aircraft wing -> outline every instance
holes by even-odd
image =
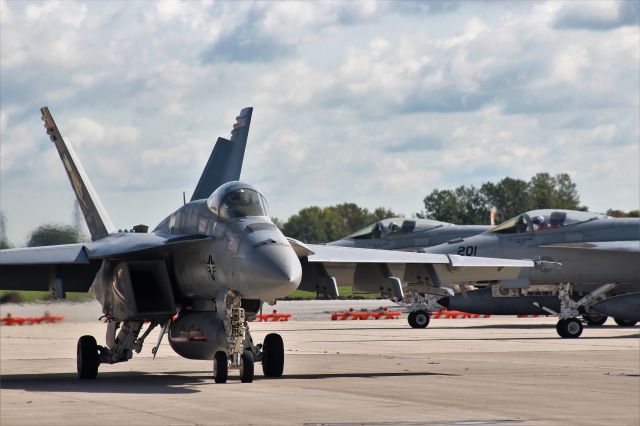
[[[171,253],[189,244],[198,244],[210,238],[200,235],[173,235],[165,237],[156,234],[134,233],[114,234],[95,242],[50,246],[0,250],[0,290],[48,291],[52,285],[52,281],[58,279],[63,282],[65,291],[86,292],[90,287],[103,259],[125,257],[129,260],[161,260]]]
[[[438,287],[442,284],[513,279],[517,278],[522,268],[534,268],[534,262],[527,260],[498,259],[440,254],[350,248],[335,246],[304,244],[294,240],[293,248],[301,259],[303,270],[303,277],[299,289],[310,291],[326,290],[330,294],[337,293],[337,286],[351,285],[355,292],[388,292],[399,298],[403,295],[403,288],[420,288],[425,286]]]
[[[613,241],[591,242],[567,243],[563,243],[544,245],[540,247],[565,249],[598,251],[615,252],[640,253],[640,241]]]

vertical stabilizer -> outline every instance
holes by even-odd
[[[208,198],[215,189],[227,182],[239,180],[243,161],[253,108],[248,106],[247,108],[242,109],[233,127],[230,140],[220,137],[218,138],[190,201]]]
[[[85,219],[93,241],[103,238],[114,232],[114,228],[79,160],[72,146],[64,141],[47,107],[43,107],[41,110],[44,126],[51,140],[55,145],[70,181]]]

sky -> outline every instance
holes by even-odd
[[[350,202],[372,209],[381,205],[408,216],[423,209],[423,198],[432,191],[499,180],[507,176],[527,180],[537,172],[570,173],[584,204],[594,211],[638,209],[640,204],[640,13],[639,1],[597,1],[351,2],[87,1],[0,1],[0,207],[6,218],[6,233],[12,245],[23,246],[31,231],[43,223],[72,223],[74,196],[56,152],[41,126],[39,107],[48,106],[66,140],[72,143],[116,228],[130,228],[141,222],[152,227],[181,205],[183,190],[189,199],[218,135],[228,138],[237,113],[245,106],[255,107],[241,179],[258,187],[269,201],[271,215],[284,221],[303,207]]]

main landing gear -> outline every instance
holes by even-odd
[[[430,317],[428,312],[424,310],[418,310],[409,313],[408,317],[408,321],[409,325],[413,328],[426,328],[430,321]]]
[[[443,294],[422,294],[415,292],[411,294],[410,298],[405,299],[409,305],[408,324],[413,328],[425,329],[429,325],[430,319],[430,313],[434,311],[442,308],[436,301],[438,298],[452,295],[452,293],[446,292]]]
[[[224,326],[226,337],[226,351],[217,351],[214,356],[213,369],[213,375],[215,383],[225,383],[228,379],[228,368],[238,368],[241,383],[250,383],[254,380],[255,362],[261,362],[264,375],[268,377],[281,377],[284,367],[284,347],[282,337],[278,334],[272,333],[267,335],[262,344],[254,345],[249,331],[248,324],[245,318],[245,311],[241,306],[241,299],[229,291],[222,299],[223,307],[218,307],[225,310]]]
[[[581,320],[577,318],[580,314],[580,310],[593,304],[605,293],[617,285],[615,284],[606,284],[597,288],[576,301],[571,296],[572,291],[570,283],[560,283],[559,288],[560,312],[556,312],[551,309],[540,305],[537,302],[533,304],[549,313],[559,318],[556,328],[558,335],[563,338],[578,338],[582,333],[583,329],[583,325]],[[585,322],[589,323],[590,316],[583,316]],[[595,320],[603,322],[600,325],[606,321],[606,317]]]
[[[127,361],[132,358],[133,352],[140,353],[144,340],[149,334],[160,323],[152,323],[139,339],[138,337],[143,325],[143,321],[129,321],[119,322],[110,320],[107,328],[106,347],[97,345],[96,340],[93,336],[87,335],[80,337],[77,344],[77,374],[80,379],[96,379],[99,365],[103,363],[112,364]],[[160,343],[159,341],[153,351],[154,355]],[[120,330],[116,338],[116,332],[119,328]]]

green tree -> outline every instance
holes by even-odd
[[[8,241],[6,233],[6,225],[7,221],[4,212],[0,210],[0,249],[4,249],[12,247],[11,246]]]
[[[563,173],[553,177],[547,173],[538,173],[527,182],[523,180],[506,177],[497,183],[486,182],[478,189],[473,186],[461,186],[453,190],[442,190],[434,189],[424,200],[425,210],[417,214],[418,217],[429,218],[459,224],[480,224],[488,222],[490,211],[493,206],[497,209],[497,221],[502,222],[521,213],[535,209],[552,208],[578,210],[586,210],[586,207],[580,206],[580,202],[576,187],[568,174]]]
[[[554,208],[560,208],[574,210],[581,210],[586,211],[588,207],[580,206],[580,200],[575,184],[567,173],[557,174],[555,180],[556,180],[555,195],[556,196]]]
[[[461,213],[461,204],[456,196],[455,192],[450,190],[441,190],[435,189],[423,199],[425,210],[417,214],[418,217],[438,220],[448,222],[456,223]]]
[[[555,190],[556,184],[556,180],[547,173],[538,173],[530,179],[527,190],[529,197],[529,209],[539,209],[554,208],[556,203],[556,195]]]
[[[496,184],[488,182],[481,186],[480,191],[484,196],[488,210],[495,206],[497,212],[496,219],[498,223],[506,220],[530,209],[529,195],[527,190],[528,186],[526,182],[522,180],[506,177]],[[479,223],[486,223],[486,220]]]
[[[285,235],[309,243],[319,243],[327,241],[325,221],[324,222],[323,211],[319,206],[313,206],[302,209],[297,214],[290,217],[284,224],[282,228]]]
[[[374,210],[372,214],[369,222],[372,223],[388,218],[394,217],[398,217],[402,216],[394,212],[390,209],[382,207],[379,207]]]
[[[614,209],[610,209],[606,211],[606,215],[618,218],[635,218],[640,217],[640,210],[632,210],[628,212],[623,212],[625,211]]]
[[[399,216],[391,210],[380,207],[371,212],[367,209],[361,207],[354,203],[344,203],[323,208],[315,206],[302,209],[296,214],[290,217],[285,223],[280,226],[285,235],[310,243],[322,243],[337,240],[346,236],[382,219]]]
[[[30,236],[27,245],[31,247],[50,245],[67,244],[77,243],[82,241],[82,237],[76,229],[69,225],[49,224],[44,224],[35,229]]]

